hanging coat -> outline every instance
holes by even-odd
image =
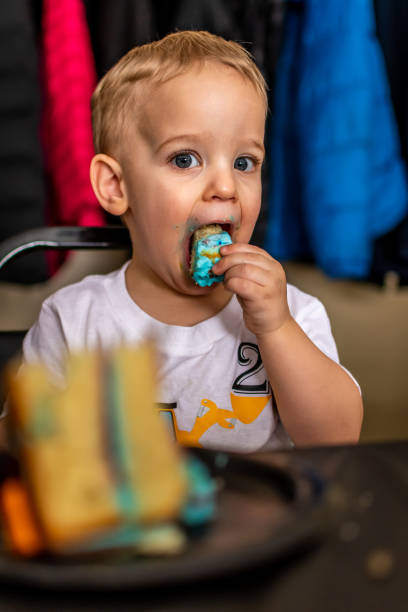
[[[45,186],[43,161],[38,129],[40,119],[41,93],[38,72],[39,59],[37,50],[35,25],[28,0],[14,0],[2,4],[0,14],[0,198],[0,241],[6,240],[15,234],[45,225]],[[0,280],[27,284],[38,283],[48,279],[46,261],[43,252],[36,251],[11,262],[0,275]]]
[[[375,238],[397,225],[407,212],[407,184],[383,60],[375,32],[372,2],[368,0],[294,0],[288,2],[281,54],[278,64],[271,138],[271,176],[268,203],[268,220],[265,248],[278,259],[311,258],[330,276],[364,278],[369,274]]]

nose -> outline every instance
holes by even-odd
[[[205,201],[220,200],[220,201],[227,200],[234,200],[236,197],[236,183],[233,169],[221,164],[208,170],[208,173],[206,177],[206,184],[203,196]]]

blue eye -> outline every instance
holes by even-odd
[[[247,156],[242,156],[244,157],[239,157],[235,160],[234,164],[234,168],[236,169],[244,172],[253,170],[255,166],[255,162],[252,158]]]
[[[187,152],[183,152],[185,153],[180,153],[174,156],[171,161],[174,166],[175,164],[178,168],[185,169],[195,167],[199,165],[199,162],[197,158],[194,154]]]

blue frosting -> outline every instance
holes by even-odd
[[[210,235],[197,241],[193,249],[193,262],[192,277],[199,286],[210,286],[214,283],[223,281],[224,275],[219,276],[213,275],[211,271],[214,264],[220,260],[221,256],[219,251],[221,247],[232,243],[230,235],[226,232]]]
[[[202,461],[189,454],[186,465],[189,484],[189,492],[187,500],[182,511],[182,520],[186,525],[190,527],[202,525],[214,519],[216,514],[216,488],[215,481],[213,480],[207,467]]]

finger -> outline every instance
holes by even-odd
[[[263,292],[263,296],[271,299],[282,298],[286,293],[286,278],[282,267],[276,262],[274,273],[259,266],[243,263],[233,266],[226,271],[224,277],[224,286],[229,290],[239,293],[239,289],[236,288],[239,281],[248,281],[252,283],[253,287],[257,286]],[[253,296],[248,296],[256,299],[259,297],[259,291]]]
[[[244,300],[249,302],[258,300],[262,295],[264,291],[264,287],[257,283],[249,279],[236,276],[229,279],[224,279],[224,286],[226,290],[237,295],[240,298]]]
[[[270,286],[271,282],[271,276],[269,272],[261,267],[246,263],[242,263],[233,266],[227,270],[224,276],[224,284],[228,284],[232,279],[240,279],[245,281],[249,281],[262,287]]]
[[[225,245],[221,247],[220,251],[222,255],[237,252],[246,252],[257,253],[262,256],[269,259],[273,259],[270,254],[263,249],[254,245],[246,243],[240,243],[236,242],[238,243],[233,243],[229,245]]]
[[[224,274],[229,268],[242,264],[247,264],[259,267],[265,270],[269,270],[273,274],[275,270],[278,271],[281,267],[279,263],[271,258],[263,256],[262,253],[240,250],[223,255],[221,259],[213,266],[213,272],[218,275]]]

